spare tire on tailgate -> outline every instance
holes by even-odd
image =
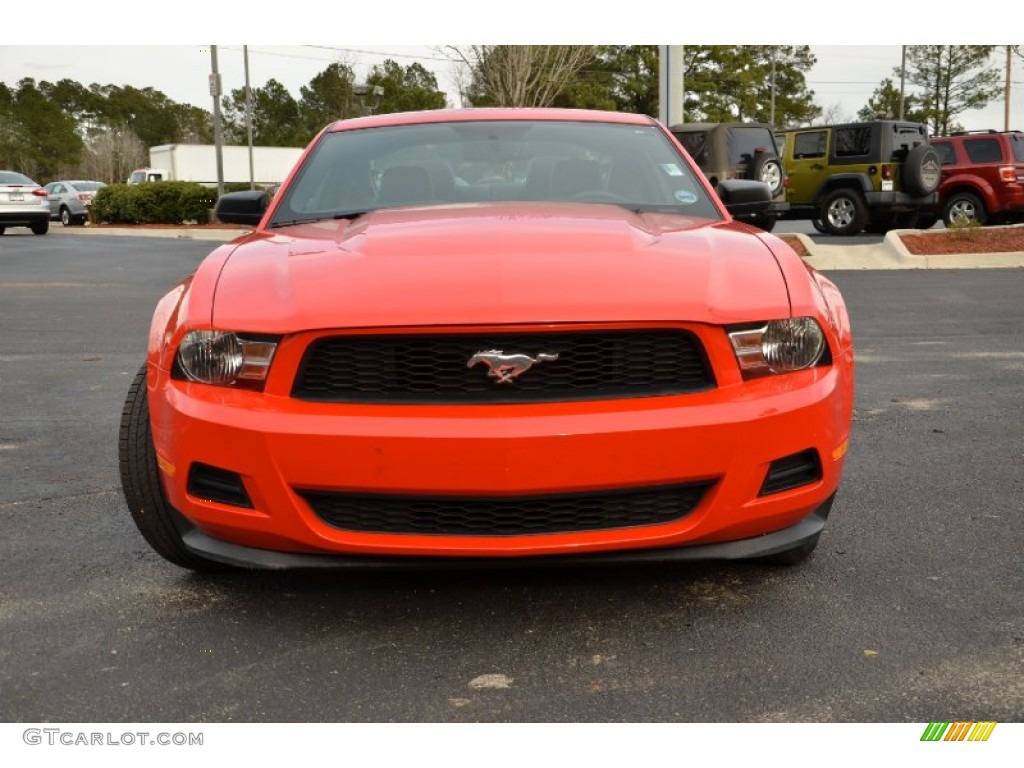
[[[902,175],[902,187],[905,192],[917,197],[924,197],[930,195],[938,189],[941,175],[941,163],[937,152],[929,144],[921,144],[910,150],[903,164]]]

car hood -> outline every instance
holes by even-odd
[[[612,205],[546,203],[458,206],[378,211],[353,220],[326,221],[257,232],[239,243],[225,264],[217,284],[213,315],[214,327],[272,333],[331,328],[586,322],[703,322],[717,324],[789,316],[789,302],[785,282],[768,244],[742,226],[665,214],[637,214]]]

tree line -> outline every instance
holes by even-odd
[[[18,170],[42,182],[58,178],[91,178],[110,182],[123,181],[132,169],[147,164],[148,147],[171,143],[213,143],[213,119],[209,110],[175,102],[155,88],[93,84],[86,86],[67,78],[54,83],[25,78],[12,87],[0,82],[0,168]],[[555,106],[658,114],[658,46],[483,46],[444,48],[457,67],[460,96],[466,106]],[[684,114],[686,122],[761,121],[787,127],[850,118],[818,105],[806,77],[817,60],[808,46],[685,46],[684,51]],[[276,78],[252,90],[253,142],[265,146],[305,146],[319,130],[334,120],[366,114],[450,107],[434,73],[417,63],[403,66],[389,59],[374,67],[362,84],[349,64],[331,63],[293,96]],[[927,123],[933,135],[958,130],[957,117],[967,110],[983,107],[1000,92],[999,68],[992,63],[993,46],[908,46],[904,118]],[[224,142],[243,145],[247,140],[247,102],[245,89],[233,89],[222,98]],[[856,119],[895,118],[899,113],[899,91],[892,78],[884,78]],[[899,81],[900,67],[894,67],[895,82]]]

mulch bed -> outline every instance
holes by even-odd
[[[985,253],[1024,252],[1024,227],[1015,226],[1011,227],[986,227],[970,229],[917,234],[905,234],[900,237],[910,253],[916,255],[936,255],[960,253]]]

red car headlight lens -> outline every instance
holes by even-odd
[[[248,339],[232,332],[200,330],[187,333],[178,349],[177,360],[182,372],[191,380],[208,384],[224,386],[249,382],[261,384],[265,380],[277,346],[276,341],[264,339]]]
[[[745,378],[771,373],[783,373],[811,367],[821,361],[826,349],[823,331],[815,319],[808,317],[769,321],[761,327],[730,331],[728,335],[742,372]]]

